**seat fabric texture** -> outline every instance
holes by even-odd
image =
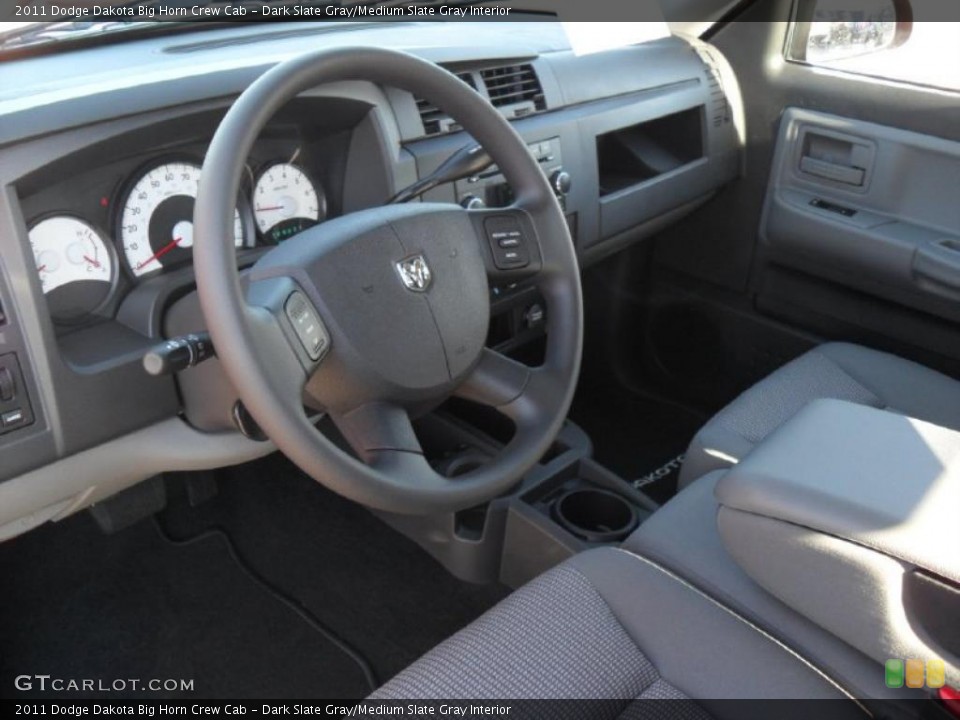
[[[845,699],[845,691],[810,663],[744,619],[659,566],[624,549],[602,548],[580,553],[531,582],[381,687],[370,699],[528,699],[605,700],[595,704],[550,704],[548,715],[561,717],[634,718],[673,717],[700,720],[725,714],[701,699]],[[857,704],[838,703],[821,708],[827,716],[861,716]],[[544,717],[545,708],[537,707],[536,717]],[[674,701],[669,703],[645,703],[653,699]]]

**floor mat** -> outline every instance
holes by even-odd
[[[481,614],[509,593],[503,585],[479,586],[457,580],[414,543],[390,528],[366,509],[319,486],[279,453],[265,459],[220,472],[219,498],[195,508],[164,513],[163,520],[174,535],[189,535],[210,527],[225,527],[246,560],[274,585],[282,588],[369,660],[381,682],[388,679]]]
[[[112,536],[103,536],[86,513],[0,545],[0,574],[5,588],[0,603],[0,694],[11,693],[16,674],[43,674],[64,678],[193,679],[195,695],[216,698],[344,698],[365,696],[370,690],[362,669],[348,654],[305,622],[296,609],[301,608],[366,658],[382,682],[488,609],[509,592],[502,586],[477,586],[459,581],[413,543],[391,529],[365,509],[323,489],[277,453],[263,460],[218,472],[220,495],[194,509],[178,498],[179,482],[170,483],[171,507],[160,516],[157,526],[147,520]],[[231,557],[231,545],[255,573],[293,602],[286,605],[248,576]],[[193,538],[221,527],[230,539],[208,535],[182,546],[165,541],[157,527],[171,538]],[[187,691],[151,693],[154,698],[191,696]]]
[[[198,696],[208,698],[361,697],[370,690],[361,668],[338,647],[312,629],[298,615],[249,578],[232,559],[224,538],[209,536],[181,547],[165,541],[150,522],[143,522],[114,536],[102,535],[88,515],[81,515],[58,525],[49,525],[0,546],[0,574],[4,579],[4,592],[0,604],[0,696],[10,696],[17,674],[46,675],[63,679],[92,679],[109,687],[116,680],[193,680],[193,688],[177,686],[158,692],[136,692],[128,682],[123,691],[106,693],[110,697],[172,698]],[[80,691],[70,697],[103,697],[105,693]],[[42,692],[36,683],[30,696],[59,696],[63,694]]]
[[[590,436],[594,444],[594,458],[629,482],[644,481],[641,490],[658,503],[663,503],[675,494],[681,461],[680,457],[697,431],[707,419],[705,415],[664,400],[632,393],[622,388],[598,384],[582,384],[577,392],[570,415]]]

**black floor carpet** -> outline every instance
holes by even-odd
[[[609,384],[583,382],[578,389],[570,415],[588,434],[593,441],[595,459],[630,482],[639,481],[638,488],[660,504],[675,494],[680,465],[678,460],[697,431],[707,419],[705,415],[669,401],[639,394]]]
[[[101,534],[86,514],[0,545],[0,572],[4,588],[0,608],[0,695],[7,695],[17,674],[43,674],[67,678],[193,679],[195,695],[207,697],[362,697],[370,690],[362,670],[350,656],[247,575],[231,557],[228,542],[214,534],[185,545],[169,543],[152,523],[146,521],[110,537]],[[479,587],[458,581],[410,541],[394,532],[365,510],[322,489],[278,455],[220,473],[220,496],[194,509],[178,501],[158,519],[163,532],[173,538],[188,538],[222,527],[246,563],[365,657],[381,680],[387,679],[446,637],[465,625],[506,594],[505,587]],[[168,692],[150,697],[186,696],[190,693]]]
[[[219,525],[227,528],[242,553],[272,582],[284,588],[369,659],[380,679],[384,681],[507,595],[505,586],[479,586],[459,581],[411,541],[391,529],[364,508],[318,486],[281,455],[276,455],[222,473],[219,499],[188,513],[170,514],[164,519],[174,534],[188,534],[199,528]]]
[[[14,677],[25,673],[64,679],[94,679],[109,686],[115,680],[193,680],[194,694],[205,697],[248,698],[328,694],[360,696],[369,691],[361,670],[347,655],[308,627],[298,616],[249,579],[231,559],[223,539],[212,536],[185,547],[166,543],[151,523],[145,521],[113,537],[103,536],[87,515],[49,526],[2,546],[0,570],[5,582],[0,619],[0,694],[10,698]],[[191,692],[137,693],[128,686],[120,696],[189,697]],[[69,697],[98,697],[102,692],[70,693]],[[30,696],[59,695],[39,692],[36,684]]]

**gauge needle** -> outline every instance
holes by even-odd
[[[139,270],[152,262],[157,260],[164,255],[175,248],[183,239],[182,237],[178,237],[156,252],[149,258],[140,263],[136,266],[136,270]]]
[[[256,207],[255,210],[260,212],[280,210],[285,209],[282,205],[280,206],[260,207]]]
[[[83,258],[89,264],[96,268],[101,268],[101,264],[98,260],[93,259],[86,255],[84,255]]]
[[[37,268],[38,272],[42,272],[46,271],[47,267],[45,263]]]

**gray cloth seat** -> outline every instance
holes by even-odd
[[[814,349],[785,365],[743,393],[711,419],[694,437],[686,454],[679,481],[681,488],[714,470],[727,467],[739,461],[757,444],[813,399],[837,399],[895,411],[949,428],[960,429],[960,382],[916,363],[885,353],[846,343],[828,343]]]
[[[577,555],[531,582],[388,682],[370,699],[603,699],[609,701],[593,708],[594,717],[681,717],[693,720],[725,714],[708,703],[690,699],[781,698],[844,699],[844,690],[806,660],[738,615],[656,564],[624,549],[602,548]],[[553,705],[552,716],[583,717],[586,708],[572,704],[566,713]],[[833,708],[842,715],[860,716],[858,705],[842,703]],[[650,699],[678,700],[665,715],[660,705],[641,702]],[[742,706],[734,714],[744,715]]]
[[[725,550],[717,525],[718,502],[714,495],[717,483],[726,471],[718,470],[698,479],[660,508],[624,542],[623,547],[663,566],[783,641],[804,656],[817,659],[818,666],[858,697],[901,699],[926,697],[922,690],[887,689],[881,668],[866,656],[780,601],[751,579]],[[851,612],[859,612],[860,608],[851,608]]]

